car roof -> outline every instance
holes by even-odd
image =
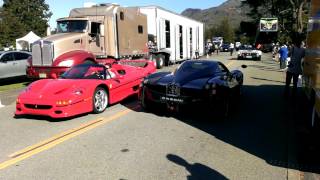
[[[218,64],[218,61],[214,60],[207,60],[199,59],[197,60],[189,60],[184,62],[189,63],[200,63],[198,62],[203,63],[209,63],[207,64],[211,63],[214,64]]]
[[[0,54],[7,53],[17,52],[22,53],[30,54],[31,56],[31,52],[25,51],[20,51],[14,50],[12,51],[0,51]]]

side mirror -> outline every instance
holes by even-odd
[[[89,33],[89,36],[93,38],[97,36],[96,35],[95,33]]]
[[[245,64],[241,65],[242,68],[247,68],[247,65],[243,65]]]

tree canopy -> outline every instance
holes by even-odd
[[[205,38],[208,39],[212,39],[212,37],[224,37],[224,41],[227,42],[233,42],[235,39],[235,32],[231,25],[230,26],[229,17],[228,19],[227,17],[223,19],[217,27],[212,27],[208,29],[206,29],[205,34]]]
[[[260,1],[254,0],[246,0],[242,1],[243,5],[248,6],[252,9],[248,14],[253,20],[257,25],[261,17],[262,18],[275,17],[279,19],[279,30],[280,28],[279,35],[280,41],[283,40],[283,41],[289,37],[296,37],[297,35],[301,37],[305,36],[306,32],[307,23],[307,19],[310,0],[258,0]]]
[[[45,36],[48,25],[48,21],[52,14],[49,10],[49,5],[45,3],[45,0],[27,0],[23,1],[19,0],[3,0],[3,6],[0,10],[0,47],[3,47],[7,45],[15,45],[15,39],[22,37],[30,31],[34,32],[40,36]]]

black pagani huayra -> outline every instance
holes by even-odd
[[[139,97],[141,104],[144,109],[149,109],[155,107],[158,105],[163,105],[171,111],[178,111],[184,108],[184,107],[194,109],[198,107],[205,107],[212,111],[216,112],[225,117],[228,115],[230,101],[240,96],[243,84],[243,73],[238,70],[229,71],[227,67],[221,62],[209,60],[190,60],[183,63],[173,72],[160,72],[152,74],[146,77],[143,82],[140,90]],[[243,65],[244,69],[247,66]]]

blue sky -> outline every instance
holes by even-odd
[[[187,8],[195,8],[204,9],[212,7],[217,6],[226,1],[227,0],[133,0],[115,0],[111,1],[105,0],[46,0],[46,3],[48,3],[50,7],[50,9],[53,14],[50,20],[50,25],[54,27],[55,27],[55,21],[56,19],[61,17],[65,17],[69,15],[69,12],[72,8],[83,7],[84,2],[89,2],[102,3],[111,2],[120,4],[122,6],[136,6],[153,5],[157,5],[175,12],[180,13]],[[0,6],[2,5],[3,1],[1,0],[0,1]]]

